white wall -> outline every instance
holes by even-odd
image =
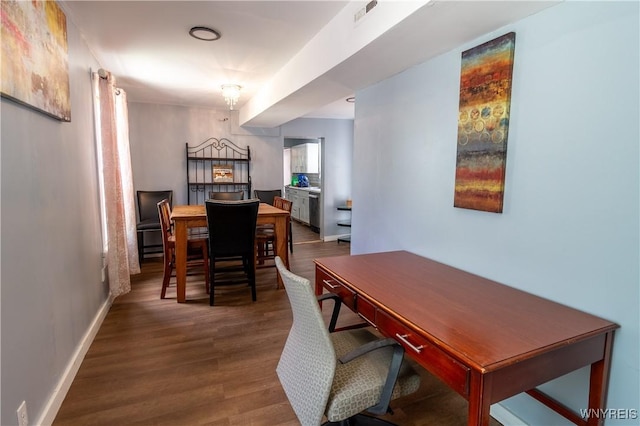
[[[639,410],[639,127],[639,15],[637,2],[567,2],[494,32],[357,93],[354,139],[352,254],[405,249],[611,320],[622,326],[615,336],[608,407]],[[461,52],[512,30],[517,34],[508,150],[504,213],[498,214],[454,208],[453,203]],[[586,407],[587,372],[586,368],[543,387],[576,410]],[[506,401],[504,405],[531,425],[569,424],[525,395]],[[609,420],[607,424],[638,424],[636,420]]]
[[[25,400],[31,425],[41,421],[73,355],[98,312],[107,300],[108,288],[101,281],[102,256],[101,232],[92,100],[90,81],[90,67],[96,69],[97,65],[74,26],[68,21],[68,41],[71,100],[71,123],[64,123],[4,99],[1,103],[2,172],[1,181],[1,293],[1,425],[17,425],[16,408]]]
[[[281,186],[282,179],[282,138],[275,136],[264,136],[238,135],[232,133],[229,117],[229,111],[180,106],[133,103],[129,104],[130,137],[134,190],[151,190],[172,189],[174,193],[174,204],[187,204],[186,179],[186,162],[185,143],[195,147],[211,137],[229,139],[241,147],[250,146],[252,156],[251,173],[253,189],[260,188],[277,188]]]

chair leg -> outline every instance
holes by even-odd
[[[251,262],[247,259],[249,264],[248,267],[248,274],[249,282],[251,289],[252,300],[254,303],[257,299],[256,288],[256,270],[255,261]]]
[[[208,294],[210,293],[210,269],[209,264],[208,249],[206,245],[203,245],[202,247],[203,267],[204,269],[205,287]]]
[[[234,271],[243,271],[247,277],[248,285],[251,289],[252,300],[255,302],[257,300],[256,287],[256,268],[257,256],[255,250],[252,257],[243,255],[241,260],[242,264],[241,269],[234,269]],[[209,257],[209,277],[210,281],[209,302],[210,306],[214,306],[215,280],[215,257]],[[220,286],[224,285],[225,281],[223,276]],[[236,284],[245,283],[241,281]]]
[[[293,253],[293,245],[292,230],[292,226],[290,221],[289,223],[289,247],[290,253]]]
[[[138,252],[139,262],[142,262],[144,259],[144,232],[138,231],[137,234]]]
[[[275,238],[267,244],[269,244],[268,247],[270,247],[267,252],[268,255],[275,257],[275,255],[277,244],[277,237],[273,237]]]
[[[211,257],[209,259],[209,283],[210,281],[209,288],[209,302],[210,306],[214,306],[214,300],[215,278],[215,270],[214,272],[215,264],[215,258]]]
[[[257,298],[256,289],[255,278],[254,278],[251,283],[252,301],[255,302],[256,302]]]
[[[396,426],[396,424],[389,421],[374,417],[361,413],[354,416],[344,420],[336,422],[326,422],[321,425],[323,426]]]
[[[165,299],[166,295],[166,291],[169,285],[170,278],[172,273],[173,267],[171,260],[167,260],[165,256],[164,263],[164,267],[162,287],[161,294],[161,299]]]

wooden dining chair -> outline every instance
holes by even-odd
[[[168,200],[166,199],[157,203],[157,208],[160,221],[163,243],[164,266],[162,287],[161,292],[161,299],[166,298],[166,291],[168,287],[175,268],[175,236],[172,229],[171,222],[171,208]],[[207,234],[200,234],[192,233],[188,235],[187,258],[187,268],[195,266],[200,266],[203,268],[206,291],[210,291],[209,259],[208,252],[208,241]]]
[[[258,228],[256,231],[256,240],[257,252],[256,256],[257,268],[275,267],[275,263],[269,261],[275,260],[275,230],[271,227],[267,227],[265,228]]]
[[[289,230],[289,239],[288,243],[290,252],[293,253],[293,242],[292,233],[291,214],[293,202],[292,201],[282,197],[276,196],[274,199],[274,206],[282,210],[289,212],[289,216],[287,221]]]
[[[271,224],[258,226],[256,230],[257,252],[257,268],[271,267],[275,267],[275,248],[277,243],[277,239],[275,229]],[[279,196],[274,196],[273,202],[273,206],[291,213],[292,202]],[[289,230],[289,246],[292,253],[291,221],[289,217],[287,221],[287,226]]]

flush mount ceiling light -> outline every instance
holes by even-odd
[[[241,86],[234,84],[225,84],[221,86],[223,96],[225,100],[228,105],[230,110],[233,110],[235,105],[239,98],[240,94]]]
[[[353,96],[351,97],[349,97],[345,99],[346,102],[353,103],[355,102],[355,97]]]
[[[189,34],[194,38],[205,41],[213,41],[217,40],[221,38],[221,34],[217,31],[213,29],[206,27],[201,26],[197,26],[189,29]]]

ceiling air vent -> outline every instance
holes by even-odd
[[[357,11],[354,16],[354,23],[357,23],[369,13],[370,13],[373,8],[378,4],[378,0],[373,0],[368,3],[362,8]]]

